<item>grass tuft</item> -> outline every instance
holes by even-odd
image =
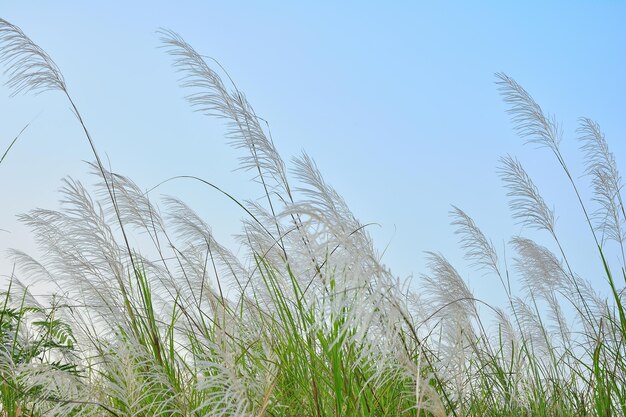
[[[546,244],[519,235],[511,238],[512,257],[501,256],[470,215],[454,206],[451,220],[469,264],[503,287],[503,305],[489,306],[471,291],[460,272],[440,253],[428,252],[428,271],[412,282],[402,282],[383,265],[365,225],[359,222],[339,193],[326,182],[312,159],[303,153],[288,168],[249,102],[217,62],[200,55],[175,32],[160,30],[162,46],[172,58],[193,109],[226,122],[230,144],[242,151],[241,168],[253,172],[261,197],[239,202],[216,184],[198,177],[180,176],[175,179],[198,181],[223,194],[244,215],[238,240],[243,250],[236,255],[216,240],[209,225],[185,203],[171,196],[155,202],[127,177],[105,170],[84,120],[69,93],[66,82],[54,61],[16,26],[0,18],[0,56],[11,92],[61,93],[68,101],[96,158],[91,166],[97,184],[90,188],[73,179],[64,179],[59,210],[35,209],[19,217],[32,231],[43,255],[38,260],[16,249],[9,253],[16,267],[0,296],[0,415],[4,417],[35,416],[403,416],[426,417],[461,416],[626,416],[626,337],[624,231],[626,212],[621,198],[622,180],[599,124],[580,118],[579,138],[594,199],[586,203],[560,149],[563,134],[553,115],[549,117],[522,87],[506,74],[496,74],[496,82],[511,115],[514,128],[526,142],[548,149],[569,182],[587,222],[582,225],[596,244],[598,266],[605,275],[609,298],[572,270],[555,217],[519,160],[509,156],[502,158],[501,175],[507,189],[513,218],[525,227],[546,233]],[[33,296],[28,285],[43,280],[55,289],[47,296]],[[615,249],[621,253],[620,265],[610,265],[607,254]],[[20,133],[0,158],[3,162]],[[521,283],[514,294],[511,281]]]

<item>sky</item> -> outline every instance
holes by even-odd
[[[557,215],[557,230],[578,271],[602,286],[591,239],[572,191],[551,154],[527,145],[516,135],[494,83],[494,72],[504,72],[519,82],[545,110],[563,124],[563,154],[588,197],[576,130],[579,116],[591,117],[600,124],[621,168],[626,160],[626,77],[626,2],[380,2],[195,2],[187,1],[29,2],[1,0],[0,16],[21,28],[57,62],[98,148],[114,171],[127,175],[145,190],[174,175],[195,175],[213,182],[242,200],[260,195],[258,188],[249,182],[250,174],[236,170],[239,152],[228,147],[221,122],[193,112],[186,103],[169,58],[159,46],[158,27],[176,31],[199,52],[219,60],[262,118],[269,122],[275,144],[286,161],[304,150],[315,160],[326,180],[343,196],[362,223],[376,223],[368,228],[386,263],[398,277],[426,273],[424,251],[438,251],[449,257],[479,297],[494,298],[496,280],[468,267],[449,222],[452,203],[468,212],[501,252],[512,235],[536,237],[550,248],[548,237],[518,226],[511,218],[503,185],[497,174],[499,157],[510,154],[519,158]],[[29,232],[16,222],[15,215],[37,207],[56,208],[62,177],[70,176],[92,183],[85,162],[93,158],[76,120],[59,93],[10,97],[11,92],[5,87],[0,88],[0,147],[2,151],[25,125],[31,123],[0,168],[0,251],[13,247],[29,250],[33,247]],[[230,243],[242,216],[225,198],[195,183],[176,182],[160,187],[159,192],[180,197],[203,215],[219,239]],[[10,271],[10,264],[0,260],[0,282]]]

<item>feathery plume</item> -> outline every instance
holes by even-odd
[[[607,238],[622,244],[626,238],[623,228],[626,218],[621,196],[622,182],[613,153],[609,149],[605,137],[597,123],[588,118],[581,118],[578,131],[580,135],[579,139],[582,144],[581,149],[585,155],[585,173],[591,177],[594,191],[594,200],[601,206],[594,214],[597,230]]]
[[[509,205],[513,213],[513,218],[518,220],[520,224],[538,230],[544,229],[554,235],[555,222],[554,213],[547,206],[530,177],[524,169],[519,161],[509,156],[501,158],[501,167],[499,173],[504,182],[508,191],[507,196],[511,198]]]
[[[39,93],[49,90],[58,90],[66,92],[66,87],[64,79],[59,69],[52,59],[37,45],[16,26],[0,17],[0,59],[5,66],[4,74],[9,77],[6,85],[13,90],[12,95],[16,95],[22,92],[30,92]]]
[[[456,227],[455,234],[459,235],[461,247],[466,250],[465,257],[471,261],[473,265],[481,269],[487,269],[499,275],[498,262],[497,254],[493,245],[482,232],[475,223],[473,219],[458,207],[454,206],[450,213],[453,219],[451,224]]]
[[[473,294],[457,271],[444,256],[438,253],[431,252],[427,252],[427,266],[432,271],[431,275],[422,275],[422,278],[427,285],[427,290],[436,309],[441,309],[439,317],[445,316],[458,321],[458,326],[462,323],[468,323],[470,318],[475,317],[477,312]],[[472,330],[468,328],[467,331]]]
[[[566,274],[561,263],[551,251],[529,239],[520,237],[516,237],[511,240],[511,243],[519,255],[515,259],[515,266],[517,270],[521,275],[526,288],[534,295],[546,297],[557,289],[561,287],[566,278]]]
[[[510,108],[506,111],[511,115],[515,130],[529,143],[533,143],[543,147],[547,147],[552,150],[555,154],[559,154],[559,146],[561,138],[561,133],[559,127],[554,118],[545,115],[543,111],[526,90],[522,87],[513,79],[503,73],[496,73],[498,89],[504,98],[504,102],[510,105]]]
[[[284,163],[270,138],[264,132],[259,119],[242,92],[233,85],[233,91],[229,91],[218,74],[206,64],[206,60],[176,33],[170,30],[160,29],[162,45],[174,59],[174,66],[182,75],[180,80],[183,87],[195,91],[188,95],[187,99],[193,108],[206,115],[226,119],[232,144],[236,148],[242,148],[248,150],[248,155],[241,158],[241,168],[245,170],[255,170],[264,186],[271,186],[265,182],[264,175],[270,175],[274,180],[274,186],[280,187],[286,194],[290,195]]]

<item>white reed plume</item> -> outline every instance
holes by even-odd
[[[580,135],[579,139],[582,144],[581,148],[584,152],[586,165],[585,171],[591,178],[594,194],[594,199],[600,206],[594,215],[598,232],[606,239],[610,239],[619,243],[622,248],[622,257],[624,256],[623,243],[626,238],[623,230],[626,219],[621,194],[623,185],[621,176],[618,170],[614,155],[609,149],[605,137],[598,124],[589,118],[581,118],[578,130]]]
[[[58,67],[48,55],[16,26],[0,17],[0,59],[6,66],[3,74],[8,75],[7,86],[13,90],[12,96],[22,92],[29,92],[40,93],[47,90],[58,90],[66,92],[66,87],[64,79]]]
[[[561,132],[555,118],[546,115],[541,108],[524,88],[506,74],[501,73],[496,74],[498,88],[503,96],[505,103],[511,105],[507,111],[511,116],[516,131],[530,143],[550,148],[555,154],[560,155],[559,147],[561,139]]]
[[[498,258],[496,251],[492,243],[483,233],[471,217],[458,207],[454,206],[450,213],[453,220],[451,224],[456,227],[455,234],[459,235],[460,244],[465,251],[465,257],[473,263],[471,264],[481,269],[486,269],[499,275]]]
[[[226,87],[217,73],[206,64],[204,57],[197,52],[175,32],[168,30],[160,30],[161,40],[165,49],[174,59],[174,66],[181,74],[181,85],[193,91],[187,97],[191,105],[198,111],[210,116],[227,119],[231,139],[234,147],[246,149],[249,154],[241,158],[241,169],[257,171],[259,181],[266,187],[266,194],[271,193],[271,187],[280,187],[280,191],[290,195],[284,163],[271,140],[262,129],[260,118],[256,114],[243,94],[233,85],[231,91]],[[269,175],[274,179],[274,184],[267,184],[264,175]]]
[[[551,251],[529,239],[521,237],[516,237],[511,240],[512,245],[519,255],[514,258],[515,264],[515,268],[522,277],[522,281],[530,294],[545,296],[562,287],[567,276],[563,268],[562,264]]]
[[[509,156],[501,158],[500,176],[503,180],[508,191],[507,196],[511,197],[509,203],[512,213],[513,218],[518,220],[519,224],[538,230],[546,230],[553,236],[555,232],[555,220],[553,211],[547,206],[543,198],[539,193],[536,186],[519,161]]]

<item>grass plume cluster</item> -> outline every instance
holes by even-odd
[[[156,202],[130,179],[106,169],[61,73],[52,59],[17,27],[0,18],[0,57],[12,92],[61,92],[78,119],[93,153],[92,169],[98,183],[92,190],[71,179],[64,180],[59,210],[35,209],[19,217],[33,232],[43,255],[38,259],[16,249],[9,253],[16,267],[2,292],[0,315],[0,415],[5,416],[437,416],[609,416],[626,414],[626,316],[624,310],[624,207],[621,197],[622,179],[598,124],[581,118],[579,133],[594,201],[585,202],[562,154],[560,128],[518,83],[502,73],[495,76],[517,131],[526,141],[549,150],[570,182],[582,210],[611,294],[607,299],[572,270],[560,240],[556,217],[519,161],[509,155],[501,160],[500,173],[510,198],[512,217],[526,228],[543,231],[557,252],[521,235],[511,238],[512,263],[503,258],[469,215],[454,206],[451,220],[470,264],[501,284],[507,300],[502,306],[489,306],[474,295],[455,267],[441,253],[428,253],[428,270],[413,283],[399,280],[383,265],[365,226],[354,216],[343,199],[323,178],[312,159],[305,153],[286,164],[248,100],[216,62],[206,60],[173,31],[160,31],[162,46],[171,57],[194,110],[225,121],[231,145],[242,150],[241,168],[251,172],[263,198],[239,201],[210,181],[186,176],[224,194],[244,215],[238,240],[245,252],[236,256],[216,240],[209,225],[181,200],[169,196]],[[49,297],[33,297],[28,285],[41,281],[54,288]],[[610,265],[605,255],[607,245],[618,245],[622,264]],[[511,279],[521,282],[519,294],[512,291]],[[145,242],[146,247],[132,247],[134,241]]]

